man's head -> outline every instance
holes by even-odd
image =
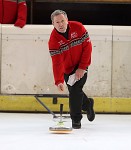
[[[68,18],[66,12],[62,10],[56,10],[51,14],[51,18],[53,26],[55,27],[58,32],[65,33],[68,25]]]

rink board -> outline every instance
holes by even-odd
[[[40,104],[39,103],[34,96],[15,96],[9,95],[11,96],[2,95],[4,96],[0,96],[0,111],[3,112],[37,112],[42,112],[47,113],[47,110]],[[94,97],[95,105],[94,103],[94,108],[96,113],[131,113],[131,98],[112,98]],[[69,99],[67,98],[58,98],[56,104],[53,104],[53,98],[49,97],[51,98],[46,97],[48,98],[40,98],[40,99],[48,108],[54,112],[59,112],[59,106],[61,103],[64,104],[64,108],[63,111],[68,113],[69,112],[69,108],[68,103],[69,105]]]

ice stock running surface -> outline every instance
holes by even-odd
[[[131,150],[131,115],[96,115],[96,119],[92,122],[89,122],[86,117],[86,115],[83,116],[82,123],[82,129],[75,129],[69,134],[51,134],[49,131],[49,127],[55,124],[52,119],[52,116],[49,114],[35,114],[13,113],[0,113],[0,149],[3,150],[59,150],[79,150],[83,149],[90,150]],[[71,123],[72,122],[68,121],[67,123],[70,127]]]

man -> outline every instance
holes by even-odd
[[[3,24],[15,24],[13,25],[21,28],[23,28],[26,23],[27,14],[27,10],[26,1],[24,0],[0,0],[0,23]]]
[[[54,28],[50,36],[49,43],[49,50],[52,60],[53,72],[55,81],[55,85],[57,86],[59,91],[64,91],[64,79],[66,83],[68,88],[69,94],[69,102],[70,114],[72,121],[72,128],[77,129],[81,128],[82,110],[87,112],[87,117],[89,121],[93,121],[95,117],[95,114],[93,108],[94,102],[92,98],[88,98],[85,94],[82,89],[86,81],[87,77],[88,66],[89,66],[91,62],[91,58],[92,46],[87,30],[84,27],[80,22],[72,21],[68,21],[68,18],[66,12],[61,10],[55,10],[51,15],[52,25],[53,23]]]

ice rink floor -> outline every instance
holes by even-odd
[[[82,129],[75,129],[69,134],[51,134],[49,131],[49,127],[54,125],[56,123],[52,119],[52,115],[48,114],[41,114],[21,113],[0,113],[0,149],[3,150],[131,150],[131,115],[118,115],[96,114],[96,119],[92,122],[88,121],[85,114],[83,115],[82,124]],[[71,125],[70,119],[65,124]]]

